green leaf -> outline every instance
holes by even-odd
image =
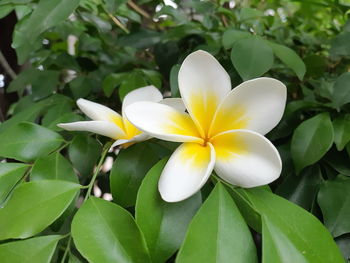
[[[349,263],[350,259],[350,234],[345,234],[347,235],[343,235],[337,238],[336,237],[336,242],[342,253],[344,258],[348,260],[347,262]]]
[[[180,69],[180,65],[178,63],[171,68],[170,75],[170,83],[171,95],[173,98],[178,97],[180,97],[180,94],[178,84],[178,74]]]
[[[53,106],[62,104],[66,104],[68,102],[73,103],[67,96],[56,94],[38,102],[33,103],[32,96],[27,96],[22,98],[18,103],[14,111],[14,114],[11,118],[0,124],[0,132],[4,131],[17,124],[21,122],[34,122],[49,106]]]
[[[332,40],[330,52],[332,58],[335,59],[340,59],[338,58],[342,56],[349,57],[350,55],[350,48],[349,44],[350,40],[350,32],[342,32],[342,33],[335,37],[336,38]]]
[[[296,176],[292,173],[278,186],[275,193],[300,206],[309,211],[311,211],[314,205],[320,185],[323,181],[321,171],[319,166],[315,165],[304,169],[300,176]]]
[[[343,176],[338,176],[335,180],[331,180],[325,181],[320,190],[318,196],[318,202],[322,211],[323,216],[325,224],[334,237],[337,237],[341,235],[346,233],[350,233],[350,195],[347,193],[350,193],[350,178]]]
[[[0,236],[0,240],[11,238],[26,238],[35,235],[43,230],[57,219],[65,210],[69,205],[80,188],[80,185],[71,182],[48,180],[43,181],[37,181],[22,184],[15,189],[10,199],[4,208],[0,209],[0,223],[1,227]]]
[[[292,138],[291,145],[291,152],[294,163],[298,174],[303,168],[307,166],[315,163],[323,157],[327,152],[330,148],[333,143],[333,127],[328,113],[321,113],[305,121],[298,126],[295,130]]]
[[[72,235],[75,244],[80,253],[91,263],[110,262],[135,262],[145,263],[150,261],[146,245],[143,236],[130,213],[125,210],[121,207],[113,203],[94,197],[90,197],[77,212],[72,221]]]
[[[83,20],[87,22],[89,22],[95,26],[101,33],[105,33],[111,31],[112,27],[110,23],[105,20],[101,19],[100,17],[90,13],[84,12],[80,12],[80,14]]]
[[[44,156],[48,154],[59,147],[64,140],[60,135],[50,130],[38,125],[31,123],[19,123],[6,130],[1,133],[0,140],[0,156],[8,158],[11,158],[25,162],[30,162],[40,157]]]
[[[48,128],[52,122],[53,122],[59,118],[63,115],[69,112],[72,112],[72,103],[67,101],[68,102],[63,102],[59,104],[49,108],[42,120],[42,124],[43,126]]]
[[[50,236],[43,236],[31,238],[26,240],[16,241],[11,242],[0,245],[0,257],[2,263],[14,263],[33,262],[39,263],[50,262],[53,255],[58,242],[62,237],[57,235],[52,235]]]
[[[110,176],[110,185],[114,201],[124,207],[131,206],[135,205],[136,200],[136,196],[139,188],[144,177],[150,168],[159,160],[158,156],[147,143],[136,144],[126,149],[121,151],[118,155],[114,163]]]
[[[303,61],[302,60],[295,51],[285,46],[269,42],[269,43],[272,48],[275,55],[288,67],[293,70],[300,80],[302,80],[306,72],[306,67]]]
[[[3,202],[7,197],[11,191],[19,181],[21,179],[28,167],[26,164],[18,163],[0,163],[0,204],[4,203]]]
[[[104,0],[103,3],[103,5],[107,12],[112,13],[110,14],[114,14],[117,9],[118,6],[122,4],[124,4],[128,1],[126,0]]]
[[[15,7],[15,6],[11,4],[5,5],[4,6],[1,2],[0,5],[0,19],[4,18],[5,17],[12,12]]]
[[[257,262],[256,249],[250,231],[231,197],[221,184],[217,183],[214,189],[209,196],[191,222],[184,242],[178,254],[176,262],[180,263],[187,262],[195,263],[198,262],[240,262],[244,263],[253,262]]]
[[[273,52],[271,48],[261,37],[255,36],[252,36],[238,40],[234,44],[231,53],[231,60],[234,66],[239,74],[243,80],[247,80],[258,77],[262,75],[268,71],[273,65]]]
[[[69,181],[73,182],[78,183],[78,179],[69,161],[64,158],[58,151],[49,155],[36,160],[33,166],[32,171],[30,177],[32,181],[39,180],[56,180]]]
[[[78,5],[80,1],[78,0],[40,0],[37,7],[30,16],[24,23],[17,24],[15,29],[12,47],[16,49],[17,56],[20,64],[24,63],[28,56],[35,48],[39,35],[48,29],[60,23],[66,19],[75,9]]]
[[[33,0],[2,0],[0,4],[0,6],[2,5],[13,4],[18,5],[23,4],[27,4],[31,2]]]
[[[326,163],[330,165],[336,172],[341,174],[344,175],[350,176],[350,165],[349,158],[346,152],[344,151],[341,152],[336,150],[335,148],[332,148],[325,156],[323,159]]]
[[[102,85],[102,88],[104,92],[107,97],[110,97],[117,86],[118,86],[123,82],[126,77],[126,74],[124,73],[112,73],[105,78]]]
[[[148,70],[142,69],[141,71],[146,79],[149,85],[152,85],[158,88],[159,89],[161,89],[162,85],[162,76],[158,71],[152,70]]]
[[[300,207],[276,195],[261,189],[232,189],[238,191],[246,196],[254,208],[260,213],[262,218],[263,240],[263,258],[262,262],[288,262],[292,263],[297,262],[340,263],[344,262],[342,256],[331,235],[318,219]]]
[[[336,119],[333,121],[334,135],[334,141],[338,150],[339,151],[343,150],[346,144],[350,142],[350,114],[346,114],[346,115],[341,116]]]
[[[158,181],[161,173],[166,163],[167,159],[163,159],[154,166],[152,168],[147,174],[138,192],[136,206],[136,221],[144,235],[149,249],[152,260],[152,262],[164,262],[181,246],[189,223],[194,215],[201,205],[202,201],[200,192],[188,199],[181,202],[173,203],[168,203],[162,200],[158,190]]]
[[[350,86],[350,72],[346,72],[338,77],[334,85],[333,90],[333,102],[334,106],[338,108],[338,109],[345,104],[349,103],[350,101],[350,92],[349,94]]]
[[[11,118],[0,124],[0,132],[2,132],[17,124],[21,122],[34,122],[38,117],[44,111],[48,105],[43,101],[41,101],[25,107],[25,110],[23,110],[19,112],[15,112],[15,113]]]
[[[86,76],[79,76],[75,78],[69,83],[69,87],[73,95],[74,100],[75,99],[78,99],[83,97],[87,97],[90,93],[94,86],[93,79],[90,78]],[[87,43],[88,42],[84,42],[85,46]]]
[[[232,47],[236,41],[237,41],[244,38],[250,37],[251,35],[249,32],[237,30],[238,29],[229,29],[224,32],[222,40],[223,47],[226,49],[232,48]]]
[[[144,74],[139,71],[135,70],[127,75],[119,88],[119,96],[121,101],[122,101],[126,94],[127,94],[133,90],[134,90],[141,87],[147,86],[147,82],[144,76]]]
[[[82,135],[77,135],[73,140],[68,149],[69,157],[74,166],[81,174],[85,175],[89,175],[92,171],[100,155],[102,149],[100,144],[94,139],[90,137]]]

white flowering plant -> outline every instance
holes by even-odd
[[[350,161],[350,125],[349,24],[347,20],[349,5],[342,1],[190,1],[38,0],[2,0],[0,4],[0,25],[13,35],[1,42],[0,63],[1,67],[0,90],[0,263],[78,262],[107,263],[113,262],[168,263],[284,262],[340,263],[350,259]]]

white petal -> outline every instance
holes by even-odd
[[[142,101],[146,101],[157,102],[162,101],[163,97],[161,93],[156,87],[152,86],[147,86],[145,87],[139,88],[134,90],[130,92],[124,97],[122,105],[122,110],[124,113],[124,109],[131,104],[135,102]]]
[[[125,110],[125,114],[129,121],[140,130],[156,138],[177,142],[202,142],[202,141],[192,120],[187,113],[183,113],[169,106],[163,104],[151,102],[137,102],[128,106]]]
[[[103,105],[90,101],[83,99],[77,99],[77,104],[81,111],[93,120],[100,121],[107,121],[115,123],[116,125],[122,129],[123,129],[123,121],[121,115],[109,108]]]
[[[178,79],[180,92],[188,111],[193,118],[197,126],[202,128],[202,133],[206,134],[208,130],[216,110],[218,106],[221,102],[231,90],[231,83],[229,75],[214,57],[208,53],[200,50],[190,54],[183,62],[179,71]]]
[[[128,143],[135,143],[147,140],[151,138],[151,137],[144,133],[142,134],[140,134],[130,139],[119,139],[114,142],[111,147],[112,148]]]
[[[267,133],[276,126],[281,119],[285,108],[287,92],[286,86],[281,82],[272,78],[258,78],[244,82],[232,90],[219,107],[214,120],[210,133],[211,136],[228,130],[239,129],[246,129],[255,131],[263,135]]]
[[[162,100],[159,103],[167,105],[178,110],[182,112],[185,112],[186,110],[186,106],[184,104],[183,100],[180,98],[166,98]]]
[[[221,178],[230,183],[239,186],[249,188],[267,184],[277,179],[280,175],[282,167],[282,163],[278,151],[268,139],[258,133],[247,130],[235,130],[219,134],[209,141],[212,143],[216,153],[216,158],[215,171]]]
[[[195,194],[205,183],[211,174],[215,163],[215,152],[212,145],[209,142],[206,147],[196,143],[184,143],[177,148],[168,161],[162,172],[158,186],[159,191],[163,199],[168,202],[176,202],[181,201]]]
[[[58,127],[62,128],[69,131],[86,131],[95,133],[115,139],[122,138],[126,136],[123,130],[121,130],[118,126],[113,123],[105,121],[78,121],[80,122],[64,123],[58,124]]]

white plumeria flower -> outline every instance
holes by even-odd
[[[214,169],[218,176],[231,184],[247,188],[254,187],[270,183],[279,177],[282,165],[278,151],[264,135],[277,125],[283,114],[286,101],[286,86],[276,79],[268,78],[258,78],[244,82],[231,91],[231,84],[230,77],[214,57],[205,51],[196,51],[188,56],[184,61],[180,69],[178,78],[180,93],[189,114],[177,110],[169,106],[150,102],[137,102],[132,104],[125,109],[126,115],[130,122],[143,131],[157,138],[175,142],[183,142],[172,155],[162,172],[158,186],[161,195],[164,200],[170,202],[176,202],[186,199],[198,191],[205,184]]]
[[[87,115],[93,121],[81,121],[69,123],[62,123],[57,125],[65,130],[74,131],[88,131],[112,138],[112,139],[116,140],[112,146],[113,147],[120,145],[125,148],[135,143],[149,139],[150,136],[142,132],[129,122],[124,116],[124,109],[129,105],[135,102],[141,101],[158,102],[174,106],[180,110],[184,107],[181,99],[163,99],[163,97],[159,90],[153,86],[148,86],[139,88],[132,91],[125,96],[122,105],[122,115],[121,115],[109,108],[100,104],[83,99],[78,99],[77,104],[81,111]]]

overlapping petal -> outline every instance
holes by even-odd
[[[204,137],[207,132],[214,115],[217,107],[230,91],[231,87],[230,77],[224,69],[214,57],[208,53],[200,50],[189,55],[183,62],[179,71],[178,80],[180,92],[188,111],[203,135]]]
[[[191,118],[187,113],[181,112],[167,105],[151,102],[139,102],[129,105],[125,110],[125,115],[132,124],[142,131],[147,133],[152,136],[161,139],[177,142],[196,142],[201,143],[204,141],[199,136],[197,129]]]
[[[159,191],[163,199],[168,202],[176,202],[181,201],[189,197],[198,191],[205,183],[209,177],[214,167],[215,161],[215,152],[212,145],[209,143],[205,146],[195,143],[184,143],[177,148],[170,158],[163,170],[158,185]]]
[[[140,88],[139,88],[132,91],[127,94],[126,95],[123,100],[122,105],[123,122],[125,131],[127,134],[129,139],[141,133],[141,132],[124,117],[125,113],[124,112],[126,107],[133,103],[141,101],[146,101],[157,102],[162,101],[163,97],[161,93],[156,87],[152,86],[148,86]]]
[[[125,137],[126,135],[123,130],[113,123],[106,121],[78,121],[80,122],[64,123],[58,124],[59,127],[69,131],[87,131],[95,133],[112,138],[112,139],[116,139]]]
[[[135,143],[140,142],[147,140],[151,138],[150,136],[144,133],[137,135],[133,137],[130,139],[118,139],[112,144],[111,148],[113,148],[121,145],[125,146],[127,146],[123,148],[125,148],[131,145]]]
[[[255,131],[263,135],[267,133],[276,126],[281,119],[283,114],[286,102],[286,88],[284,84],[276,79],[268,78],[258,78],[244,82],[232,90],[219,107],[216,114],[210,130],[210,136],[229,130],[238,129],[246,129]]]
[[[78,107],[82,110],[83,113],[93,120],[98,121],[106,121],[115,123],[121,129],[123,129],[123,120],[120,114],[105,106],[94,102],[83,99],[78,99],[77,102]]]
[[[186,111],[186,106],[184,104],[183,100],[180,98],[166,98],[162,100],[159,103],[167,105],[179,111],[184,112]]]
[[[146,101],[157,102],[162,101],[163,97],[160,91],[155,87],[151,85],[152,86],[148,86],[136,89],[128,93],[124,98],[122,104],[122,112],[124,112],[125,108],[131,104],[140,101]]]
[[[281,159],[277,150],[270,141],[258,133],[247,130],[235,130],[222,133],[214,137],[210,141],[215,149],[216,157],[215,172],[223,179],[228,182],[235,185],[247,188],[254,187],[267,184],[275,180],[279,177],[282,167]]]

